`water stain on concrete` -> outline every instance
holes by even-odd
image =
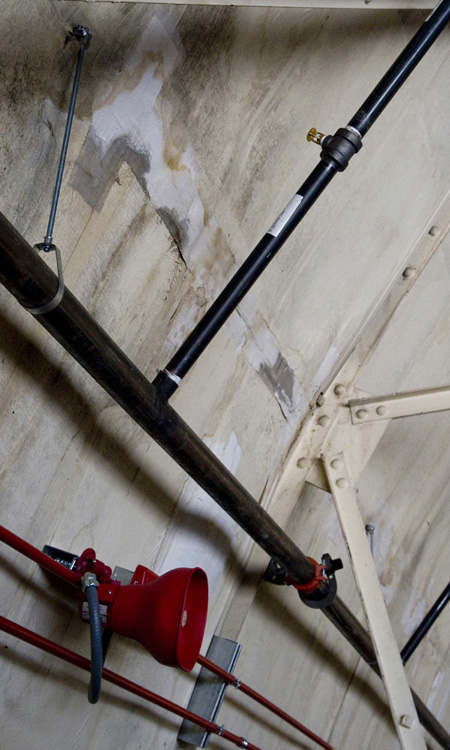
[[[181,217],[179,213],[174,209],[170,209],[167,207],[161,207],[156,209],[157,213],[164,223],[167,228],[177,247],[184,262],[183,251],[188,239],[189,220],[185,217]]]

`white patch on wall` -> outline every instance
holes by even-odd
[[[92,135],[106,153],[115,140],[126,136],[135,151],[149,156],[150,169],[143,177],[154,206],[172,211],[189,219],[186,229],[188,236],[183,255],[189,251],[205,232],[204,221],[204,207],[196,186],[194,161],[189,148],[178,157],[178,169],[170,169],[165,158],[165,143],[163,123],[157,111],[156,101],[164,83],[181,60],[180,51],[163,24],[157,17],[153,16],[147,28],[126,63],[126,72],[132,73],[147,54],[149,58],[139,81],[134,88],[119,92],[112,102],[94,112],[91,127]],[[218,227],[212,218],[212,225],[208,229],[208,234]],[[208,244],[206,237],[201,244]]]
[[[207,572],[210,594],[213,594],[224,568],[238,529],[237,524],[189,477],[185,483],[174,515],[167,530],[159,551],[155,567],[159,574],[178,567],[201,567]],[[235,475],[242,455],[242,450],[236,435],[232,432],[226,444],[207,438],[204,441],[219,460]]]

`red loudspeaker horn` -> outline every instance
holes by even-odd
[[[118,588],[108,612],[108,626],[113,632],[136,640],[143,645],[158,662],[168,666],[179,667],[185,671],[190,671],[196,663],[200,650],[206,623],[208,596],[208,584],[205,572],[199,568],[190,569],[180,568],[168,572],[149,583],[122,585]]]

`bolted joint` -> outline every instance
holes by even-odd
[[[77,41],[84,44],[88,46],[92,38],[92,36],[89,32],[88,28],[81,25],[76,25],[78,26],[73,27],[71,34]]]
[[[362,147],[361,136],[354,128],[339,128],[335,135],[329,135],[321,140],[322,150],[320,155],[322,160],[333,166],[339,171],[344,171],[348,165],[349,161]]]
[[[33,247],[37,252],[43,251],[45,252],[49,252],[55,250],[56,246],[51,242],[51,237],[49,242],[47,236],[44,241],[45,242],[35,244]]]

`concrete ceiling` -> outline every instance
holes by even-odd
[[[211,7],[43,0],[3,0],[1,148],[2,211],[32,245],[44,238],[77,51],[67,32],[81,22],[94,34],[84,67],[54,237],[62,252],[66,284],[150,380],[155,376],[318,161],[318,148],[305,140],[311,126],[330,133],[346,123],[427,15],[425,10]],[[339,591],[346,604],[363,619],[349,559],[330,494],[305,480],[321,481],[315,460],[331,438],[349,453],[363,520],[375,526],[374,557],[394,633],[401,647],[447,583],[445,567],[450,519],[447,498],[449,479],[448,412],[394,420],[373,432],[368,425],[350,426],[347,399],[450,383],[448,122],[449,32],[447,28],[365,140],[362,152],[326,192],[193,369],[172,401],[175,408],[309,556],[342,556]],[[204,651],[215,632],[243,645],[236,672],[340,750],[398,748],[382,684],[323,616],[301,605],[294,591],[259,582],[268,560],[218,507],[155,445],[1,287],[0,292],[0,413],[0,523],[39,547],[47,543],[78,553],[92,545],[103,562],[132,569],[141,563],[160,573],[178,566],[203,566],[210,581],[210,604]],[[87,676],[3,634],[1,654],[4,678],[2,747],[6,750],[62,747],[102,750],[129,747],[176,748],[179,720],[107,686],[97,707],[86,703]],[[59,589],[34,563],[1,546],[2,614],[76,651],[89,655],[89,631],[80,621],[72,592]],[[407,666],[409,682],[446,728],[450,723],[448,616],[445,612]],[[135,643],[116,637],[108,657],[108,667],[186,706],[196,677],[159,665]],[[265,750],[315,746],[234,694],[225,700],[219,720]],[[224,740],[212,737],[208,747],[219,750]]]

